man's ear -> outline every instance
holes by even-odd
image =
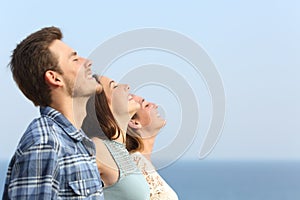
[[[137,120],[135,119],[131,119],[129,122],[128,126],[134,129],[138,129],[142,128],[142,127],[141,123]]]
[[[58,87],[63,85],[62,79],[60,74],[54,71],[50,70],[49,70],[47,71],[46,72],[44,78],[46,83],[51,86]]]

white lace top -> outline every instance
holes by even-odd
[[[157,172],[151,162],[140,153],[138,152],[134,152],[136,153],[131,154],[138,167],[144,175],[150,187],[150,200],[178,200],[178,197],[174,190],[167,184],[164,180]]]

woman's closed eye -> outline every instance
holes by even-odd
[[[118,87],[118,84],[114,81],[112,79],[112,82],[111,80],[109,84],[110,88],[114,89]]]
[[[150,103],[148,102],[143,101],[144,107],[144,108],[148,108],[150,105]]]
[[[117,88],[118,86],[118,84],[115,84],[113,87],[113,89]]]

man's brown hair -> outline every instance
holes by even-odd
[[[51,100],[50,87],[46,83],[44,78],[46,71],[51,70],[56,71],[62,74],[60,67],[58,65],[58,61],[56,57],[50,52],[49,47],[53,41],[57,39],[61,40],[63,36],[59,28],[55,27],[46,27],[30,35],[17,45],[13,52],[9,65],[13,75],[13,77],[18,86],[25,96],[33,102],[35,106],[47,106],[51,104]]]

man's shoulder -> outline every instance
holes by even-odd
[[[41,116],[41,117],[34,119],[29,125],[23,135],[19,143],[18,148],[21,150],[25,151],[29,148],[33,146],[42,145],[52,146],[55,150],[56,149],[58,144],[59,144],[57,137],[57,133],[62,132],[61,128],[56,124],[56,122],[49,118],[44,116]]]

